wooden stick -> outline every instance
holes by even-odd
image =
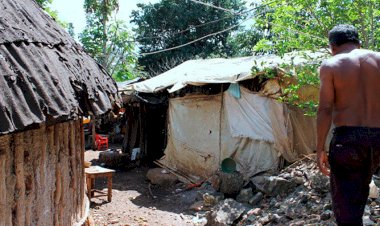
[[[154,163],[163,168],[168,170],[169,172],[178,177],[179,180],[184,183],[197,183],[195,182],[194,182],[190,179],[185,176],[180,174],[174,170],[168,167],[157,161],[154,161]]]
[[[148,184],[148,189],[150,194],[153,199],[154,199],[157,197],[153,195],[151,188],[151,183]]]

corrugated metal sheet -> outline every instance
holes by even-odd
[[[33,0],[14,1],[10,0],[0,0],[0,135],[20,130],[34,124],[45,122],[52,123],[74,119],[81,115],[86,114],[90,111],[97,115],[105,113],[111,109],[117,90],[115,81],[87,54],[81,50],[80,46],[74,42],[66,32],[57,25],[50,17],[45,14]]]

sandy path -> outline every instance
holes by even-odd
[[[193,225],[191,220],[194,216],[190,215],[188,208],[193,202],[194,197],[188,197],[189,195],[185,193],[175,194],[175,187],[166,189],[155,186],[151,187],[152,192],[156,198],[151,197],[148,187],[148,182],[145,176],[148,168],[136,168],[128,171],[117,171],[113,178],[113,193],[112,202],[108,203],[106,197],[93,198],[91,204],[91,213],[96,225],[163,225],[168,226],[173,225]],[[98,151],[85,151],[85,159],[95,163],[99,153]],[[96,180],[95,187],[102,190],[106,191],[106,181],[101,178]]]

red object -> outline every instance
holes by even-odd
[[[108,149],[108,138],[106,137],[104,137],[100,135],[96,134],[95,137],[95,142],[98,150],[99,150],[104,147],[107,149]]]

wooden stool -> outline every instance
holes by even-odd
[[[87,191],[89,200],[91,201],[91,197],[96,197],[107,196],[108,198],[108,202],[111,202],[112,198],[112,177],[115,170],[113,170],[105,168],[98,166],[92,166],[88,168],[85,168],[85,172],[87,187]],[[94,189],[95,179],[98,177],[107,177],[108,187],[108,189],[107,194],[101,191]],[[95,190],[97,193],[101,193],[101,195],[94,195]]]

